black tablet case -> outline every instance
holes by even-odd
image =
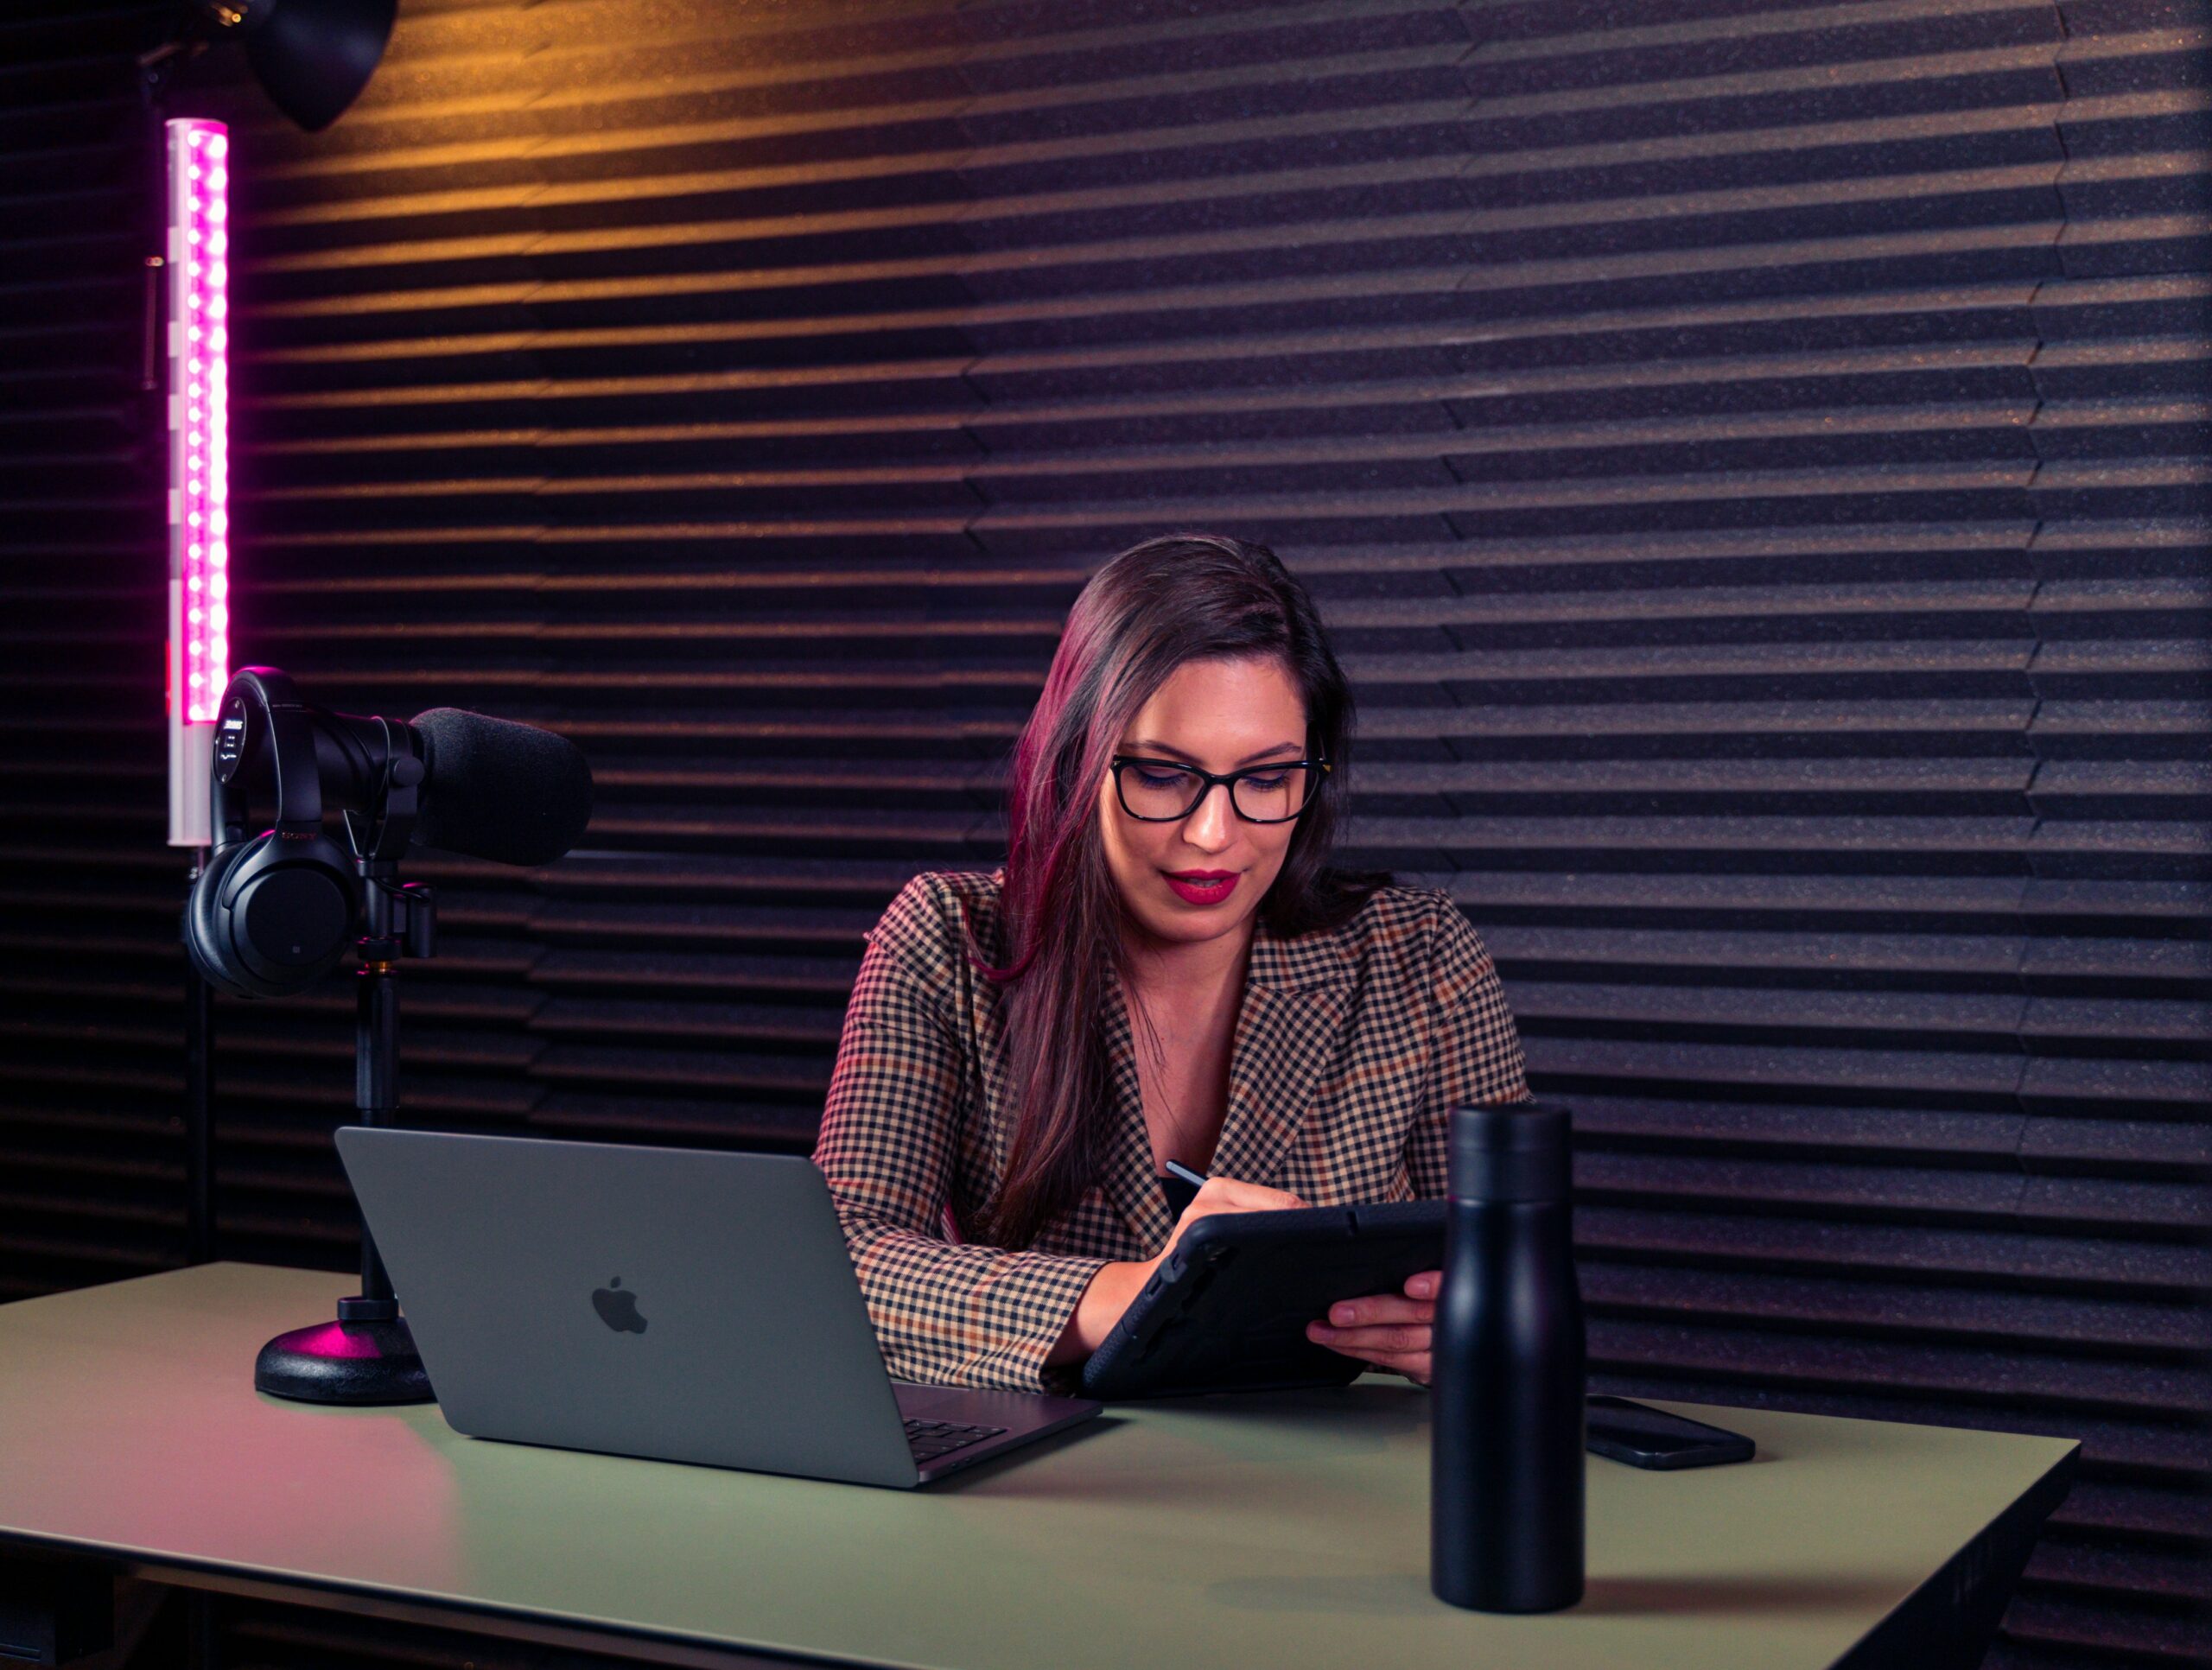
[[[1401,1291],[1410,1275],[1442,1267],[1445,1203],[1430,1201],[1210,1216],[1195,1222],[1084,1368],[1084,1394],[1114,1400],[1215,1391],[1343,1385],[1369,1366],[1306,1340],[1304,1328],[1339,1299]]]

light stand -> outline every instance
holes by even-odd
[[[357,1111],[364,1126],[391,1125],[397,1106],[397,958],[429,956],[435,949],[435,900],[429,887],[397,881],[397,860],[413,834],[425,769],[400,727],[394,727],[378,802],[369,813],[346,812],[347,835],[363,886],[363,925],[357,989]],[[337,1301],[336,1321],[290,1330],[266,1343],[257,1357],[254,1382],[258,1391],[300,1401],[360,1405],[429,1401],[435,1397],[365,1220],[361,1223],[361,1292]]]
[[[215,695],[227,682],[229,650],[228,400],[229,139],[222,124],[196,117],[162,120],[160,101],[174,57],[148,61],[143,79],[148,155],[162,185],[156,252],[147,257],[142,393],[150,397],[145,434],[164,435],[167,481],[165,697],[168,761],[168,845],[191,851],[189,890],[207,863]],[[184,973],[187,1259],[199,1264],[214,1256],[211,1090],[213,1038],[208,984],[188,960]],[[159,399],[162,362],[166,361],[168,399]]]
[[[213,1112],[211,1102],[213,1043],[212,994],[207,981],[188,956],[184,966],[186,1053],[185,1090],[187,1207],[187,1262],[202,1264],[214,1258],[215,1219],[213,1197]],[[187,892],[197,884],[205,865],[207,848],[194,848]]]

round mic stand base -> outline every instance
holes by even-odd
[[[391,1304],[355,1298],[339,1301],[339,1319],[285,1332],[265,1343],[257,1356],[254,1377],[255,1388],[262,1393],[300,1401],[329,1404],[382,1405],[431,1401],[435,1396],[406,1324]],[[385,1316],[348,1318],[352,1309],[382,1309]]]

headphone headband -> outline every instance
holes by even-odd
[[[322,831],[322,797],[312,721],[288,675],[272,667],[250,667],[235,673],[223,694],[215,746],[211,786],[211,833],[215,848],[247,838],[248,803],[238,774],[258,752],[267,754],[274,772],[277,812],[274,826],[281,840],[314,837]],[[257,730],[251,721],[257,712],[261,721]]]

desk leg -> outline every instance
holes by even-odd
[[[108,1648],[113,1640],[113,1582],[105,1571],[76,1560],[34,1553],[16,1553],[0,1563],[0,1660],[32,1666],[59,1667]]]
[[[218,1597],[202,1590],[185,1590],[181,1591],[186,1608],[187,1663],[190,1670],[219,1670],[219,1649],[216,1613]]]

